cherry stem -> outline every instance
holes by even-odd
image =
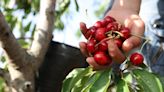
[[[151,40],[149,39],[138,35],[132,34],[130,35],[132,35],[140,38],[145,40],[145,41],[142,45],[139,52],[141,53],[143,49],[146,44],[147,43]]]
[[[104,41],[107,41],[113,38],[114,37],[108,37],[106,38],[105,38],[96,44],[95,47],[96,47]]]
[[[143,49],[146,44],[147,43],[151,40],[146,40],[142,45],[139,52],[141,53]]]
[[[151,40],[149,39],[144,37],[134,34],[131,33],[131,35],[145,40]]]

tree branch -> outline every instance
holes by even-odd
[[[50,42],[52,38],[52,32],[54,28],[54,16],[55,6],[56,0],[41,0],[40,7],[40,15],[38,19],[38,22],[36,26],[36,30],[34,35],[34,39],[32,45],[31,44],[30,54],[31,52],[33,56],[37,59],[35,63],[36,70],[39,67],[42,62],[44,57],[46,53]]]
[[[9,71],[10,77],[11,80],[6,80],[10,82],[11,83],[9,83],[12,90],[14,92],[13,90],[21,90],[26,86],[25,83],[29,81],[32,83],[32,88],[29,89],[32,90],[34,89],[33,83],[34,81],[33,75],[34,77],[34,72],[31,65],[30,60],[33,61],[35,60],[31,60],[31,56],[27,54],[27,52],[21,47],[12,33],[10,29],[10,28],[5,20],[5,19],[1,11],[0,12],[0,45],[4,50],[6,59],[8,64],[7,66]],[[32,91],[27,91],[30,92]]]
[[[24,49],[22,48],[21,47],[12,33],[10,29],[10,28],[5,20],[5,19],[1,11],[0,12],[0,45],[4,50],[7,57],[9,61],[9,63],[13,63],[11,64],[15,66],[15,67],[19,67],[24,65],[24,62],[22,62],[23,58],[24,57],[26,53]]]

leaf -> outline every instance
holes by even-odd
[[[35,32],[36,26],[36,24],[34,24],[34,26],[32,30],[31,37],[33,37]]]
[[[7,61],[6,60],[5,56],[0,55],[2,56],[0,56],[0,61],[3,62]]]
[[[55,28],[61,30],[65,29],[64,28],[64,23],[60,20],[62,19],[58,19],[53,23],[55,24]]]
[[[111,68],[110,70],[98,71],[101,73],[99,77],[95,82],[92,87],[91,86],[90,92],[106,92],[109,86],[111,78]]]
[[[30,28],[31,24],[31,22],[30,22],[25,26],[24,31],[27,32],[28,32]]]
[[[4,79],[0,77],[0,92],[4,92],[4,86],[5,80]]]
[[[133,78],[131,74],[132,73],[124,73],[123,78],[124,76],[124,80],[128,83],[132,83],[133,82]]]
[[[11,30],[13,30],[16,24],[17,20],[16,16],[15,18],[14,16],[11,21],[10,19],[11,23],[10,21]]]
[[[20,39],[17,41],[20,43],[23,48],[28,48],[30,44],[24,40]]]
[[[95,82],[98,78],[100,75],[100,73],[94,73],[88,80],[83,87],[84,88],[80,91],[83,92],[90,92],[90,89]]]
[[[129,90],[127,82],[123,79],[120,79],[118,83],[117,85],[116,83],[117,88],[116,92],[130,92],[130,90]]]
[[[65,11],[69,9],[68,8],[70,4],[70,0],[63,0],[63,2],[59,5],[59,9],[57,11],[57,16],[62,16],[62,13],[63,15]]]
[[[148,70],[148,66],[146,64],[142,63],[139,67],[143,68],[144,70]]]
[[[76,7],[76,11],[79,11],[79,4],[78,6],[77,0],[74,0]]]
[[[163,92],[162,85],[158,77],[157,77],[153,74],[144,70],[136,69],[137,70],[133,70],[132,73],[134,74],[134,78],[136,79],[139,84],[137,85],[141,86],[142,90],[145,92]]]
[[[69,78],[68,78],[63,81],[62,90],[61,92],[70,92],[68,91],[67,90],[70,84],[72,79],[74,78],[71,77]]]
[[[87,68],[77,68],[72,71],[67,75],[65,80],[63,82],[62,88],[62,92],[70,92],[73,87],[86,75],[90,73],[92,70],[93,69],[89,67]]]
[[[40,1],[41,0],[33,0],[31,4],[32,11],[33,10],[35,11],[33,12],[38,12],[39,11]]]
[[[81,82],[76,83],[74,87],[72,88],[71,92],[81,92],[84,87],[86,87],[86,85],[90,79],[90,77],[93,75],[91,74],[86,76],[85,76],[79,81]],[[90,83],[91,83],[91,82],[90,81]]]
[[[162,84],[163,86],[162,87],[164,92],[164,76],[161,76],[157,75],[157,76]]]
[[[78,29],[75,35],[76,35],[77,38],[80,38],[82,35],[80,29]]]

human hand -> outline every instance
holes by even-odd
[[[136,13],[129,11],[111,11],[106,15],[109,15],[113,17],[120,23],[126,27],[128,27],[131,31],[130,30],[131,36],[132,37],[130,37],[123,42],[121,50],[120,50],[114,42],[113,40],[108,40],[108,52],[113,61],[117,63],[122,63],[126,58],[125,53],[127,53],[137,47],[141,44],[141,38],[138,37],[141,36],[142,36],[144,32],[144,23],[137,13]],[[81,52],[87,57],[86,61],[88,62],[90,66],[91,66],[96,70],[110,68],[111,65],[103,66],[96,63],[93,57],[89,56],[89,55],[86,48],[86,44],[85,42],[81,42],[79,43]],[[85,30],[87,29],[85,24],[83,23],[81,23],[80,26],[81,29],[83,34],[86,35],[85,32],[86,34]]]

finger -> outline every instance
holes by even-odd
[[[133,36],[129,38],[123,42],[122,48],[124,52],[128,52],[137,47],[141,44],[141,39],[137,37],[136,37]]]
[[[124,55],[114,42],[114,40],[110,39],[112,40],[110,40],[106,43],[108,43],[108,52],[111,57],[113,61],[119,64],[121,63],[126,59]]]
[[[84,36],[87,32],[87,28],[85,23],[81,22],[80,23],[80,29]]]
[[[80,50],[84,56],[88,57],[89,56],[88,52],[86,48],[86,42],[80,42],[79,44]]]
[[[98,70],[107,69],[111,67],[111,65],[108,65],[104,66],[103,64],[103,66],[96,63],[93,57],[88,57],[86,60],[88,63],[94,70]]]
[[[132,36],[126,40],[124,42],[122,47],[123,51],[128,52],[133,49],[137,47],[141,44],[141,39],[142,41],[141,37],[143,36],[144,32],[144,23],[141,19],[136,16],[131,16],[131,18],[126,20],[125,22],[125,26],[129,28],[130,28],[131,32],[131,34]]]

